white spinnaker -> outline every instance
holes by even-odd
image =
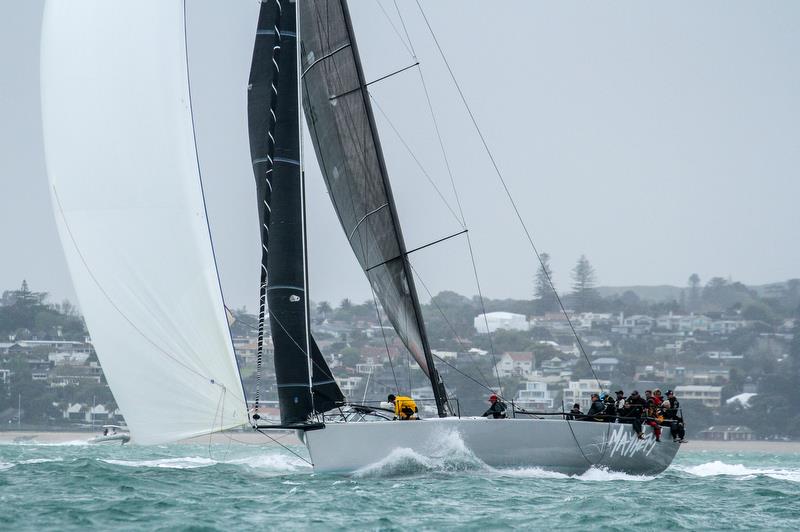
[[[186,54],[183,0],[139,0],[132,2],[101,0],[49,0],[44,15],[41,60],[42,113],[46,156],[54,213],[80,304],[107,380],[137,442],[147,444],[170,442],[247,423],[246,405],[227,323],[204,205],[192,121]]]

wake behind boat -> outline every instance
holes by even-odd
[[[451,238],[466,238],[481,302],[478,274],[463,212],[460,232],[411,250],[406,246],[346,0],[263,0],[260,5],[247,94],[249,136],[259,222],[261,257],[256,391],[249,410],[230,334],[207,217],[194,128],[186,31],[186,6],[183,0],[144,0],[124,7],[101,0],[47,3],[42,36],[42,110],[52,202],[70,270],[93,341],[110,386],[137,442],[147,445],[174,441],[250,424],[256,431],[297,429],[318,471],[351,472],[406,449],[431,457],[441,453],[441,441],[455,439],[486,464],[497,467],[539,467],[573,474],[598,466],[635,474],[656,474],[668,466],[679,446],[669,441],[656,442],[649,427],[639,437],[629,424],[553,419],[492,419],[461,417],[436,366],[418,296],[411,253]],[[302,116],[307,124],[319,166],[345,236],[374,293],[377,316],[389,324],[431,385],[438,418],[402,421],[349,403],[314,339],[310,321]],[[261,380],[267,319],[273,342],[280,424],[264,424],[258,409],[263,407]],[[505,191],[528,237],[534,262],[542,263],[507,187]],[[123,8],[126,25],[118,26]],[[499,386],[487,390],[502,396]]]

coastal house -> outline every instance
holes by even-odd
[[[492,333],[500,329],[524,331],[529,328],[527,319],[525,315],[506,312],[490,312],[492,313],[480,314],[475,317],[473,323],[476,330],[479,334],[483,334]]]
[[[719,408],[721,405],[722,386],[700,385],[683,385],[675,387],[674,391],[679,401],[699,401],[705,406],[712,408]]]
[[[495,368],[497,374],[501,378],[513,376],[519,376],[526,377],[530,376],[534,368],[534,356],[532,352],[507,352],[502,355]]]
[[[562,390],[562,398],[565,408],[569,409],[575,403],[579,403],[582,411],[586,411],[589,407],[591,403],[591,394],[601,392],[600,386],[606,389],[610,387],[611,382],[607,380],[600,380],[599,385],[597,380],[593,379],[579,379],[581,380],[567,382],[567,387]]]
[[[516,406],[529,410],[553,410],[555,399],[555,395],[552,391],[548,390],[547,383],[539,380],[532,380],[524,383],[524,388],[518,391],[515,401]]]
[[[345,376],[341,377],[335,376],[335,379],[340,388],[342,392],[345,396],[352,395],[358,388],[364,377],[356,376]]]
[[[591,367],[598,376],[606,378],[611,378],[615,372],[619,364],[619,360],[614,357],[602,357],[591,361]]]
[[[749,427],[743,426],[711,426],[699,433],[700,437],[705,440],[728,441],[750,441],[754,439],[754,433]]]

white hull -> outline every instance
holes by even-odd
[[[87,441],[92,444],[119,444],[123,445],[130,441],[130,435],[127,433],[120,433],[116,434],[106,435],[105,436],[101,435],[90,439]]]
[[[443,458],[454,452],[454,443],[488,466],[502,468],[535,467],[568,474],[580,474],[595,466],[632,474],[647,475],[658,474],[668,467],[680,446],[673,442],[668,428],[662,428],[662,442],[656,442],[651,428],[645,426],[645,439],[639,441],[630,424],[535,419],[437,418],[417,421],[404,421],[329,423],[323,429],[304,432],[304,440],[309,450],[316,472],[354,472],[387,459],[390,455],[407,449],[429,458]]]

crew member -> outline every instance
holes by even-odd
[[[487,417],[491,416],[495,419],[502,419],[506,418],[506,404],[498,398],[497,394],[492,394],[489,399],[490,403],[491,403],[489,408],[483,415],[483,417]]]
[[[639,439],[644,439],[642,428],[642,421],[641,417],[646,406],[647,402],[640,396],[638,391],[634,390],[627,399],[626,406],[625,416],[633,418],[632,423],[632,429],[636,432]]]
[[[395,417],[400,420],[407,420],[418,419],[418,411],[416,403],[411,397],[405,396],[398,396],[394,398]]]
[[[600,398],[599,394],[593,393],[591,396],[592,403],[587,413],[587,420],[600,421],[604,419],[601,417],[590,417],[596,415],[602,415],[605,409],[605,406],[603,402]]]
[[[580,408],[580,403],[574,403],[572,408],[566,416],[566,420],[580,420],[583,418],[583,414]]]

